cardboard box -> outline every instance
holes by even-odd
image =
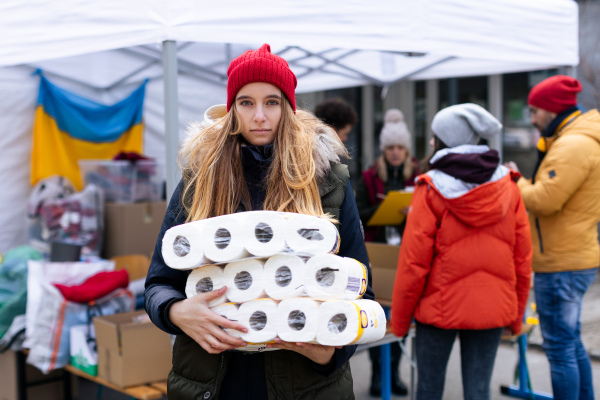
[[[102,254],[104,258],[109,258],[120,255],[137,254],[151,255],[154,249],[166,210],[166,202],[145,203],[105,203],[105,236],[103,253]]]
[[[71,365],[92,376],[96,376],[98,363],[97,358],[95,335],[93,325],[84,324],[70,327],[70,361]]]
[[[171,344],[168,334],[158,329],[149,319],[144,311],[131,312],[93,318],[96,334],[98,357],[98,377],[121,387],[135,386],[160,381],[165,381],[171,368]]]
[[[384,305],[391,305],[392,295],[399,255],[400,246],[393,246],[385,244],[368,242],[365,243],[369,259],[372,276],[372,280],[371,285],[377,301]]]

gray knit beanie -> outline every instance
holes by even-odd
[[[404,119],[403,113],[397,109],[389,109],[384,116],[384,125],[381,132],[379,140],[380,140],[380,150],[383,151],[387,146],[396,145],[404,146],[406,149],[410,149],[411,136]]]
[[[454,147],[467,144],[475,145],[479,142],[480,138],[490,139],[501,131],[502,125],[496,118],[483,108],[477,104],[467,103],[448,107],[439,111],[434,117],[432,123],[432,131],[441,141],[449,147]]]

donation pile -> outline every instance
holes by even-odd
[[[248,328],[248,333],[227,329],[228,333],[251,344],[238,350],[261,351],[278,336],[282,341],[315,343],[332,346],[372,342],[384,337],[386,329],[385,313],[377,302],[362,299],[368,284],[366,266],[354,259],[336,256],[340,243],[339,233],[335,225],[326,219],[302,214],[267,211],[248,211],[191,222],[173,227],[166,232],[162,244],[162,254],[167,265],[174,269],[191,270],[186,285],[187,298],[227,286],[226,294],[208,303],[213,311]]]

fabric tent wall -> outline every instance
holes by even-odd
[[[0,224],[0,253],[26,243],[26,204],[31,188],[29,184],[31,143],[34,112],[38,93],[39,77],[31,75],[31,69],[22,67],[4,68],[0,76],[0,86],[2,94],[0,98],[0,145],[4,152],[0,160]],[[144,153],[160,161],[165,163],[164,131],[163,82],[159,78],[148,82],[144,107],[145,134],[144,139]],[[225,90],[220,86],[208,84],[199,85],[191,78],[183,76],[179,78],[180,114],[180,131],[183,136],[189,123],[201,119],[203,111],[211,105],[221,102],[225,95]],[[134,86],[119,88],[109,92],[99,91],[59,78],[49,78],[54,82],[78,94],[109,104],[122,99],[133,90]]]
[[[145,153],[161,161],[165,160],[164,137],[164,106],[160,45],[163,40],[174,40],[187,47],[179,50],[179,137],[183,136],[188,122],[200,119],[204,109],[225,99],[224,73],[229,60],[245,50],[267,42],[288,60],[299,77],[299,91],[303,92],[368,84],[389,85],[401,79],[424,79],[521,71],[577,64],[577,4],[570,0],[497,0],[489,2],[470,0],[348,0],[285,2],[274,5],[270,1],[256,0],[251,3],[235,0],[224,3],[191,3],[187,0],[107,0],[102,2],[33,0],[5,0],[0,3],[0,91],[0,142],[5,153],[0,162],[0,252],[25,242],[25,205],[30,189],[28,183],[33,116],[37,95],[38,78],[30,73],[40,66],[52,81],[77,93],[108,104],[126,96],[143,79],[149,76],[144,112],[145,124]],[[141,72],[144,63],[152,64]]]

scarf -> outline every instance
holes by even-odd
[[[573,121],[582,113],[581,109],[577,106],[574,106],[558,114],[556,118],[541,132],[541,136],[537,146],[537,151],[538,159],[533,171],[532,179],[532,183],[535,183],[535,178],[540,165],[544,158],[550,146],[559,136],[561,130]]]

